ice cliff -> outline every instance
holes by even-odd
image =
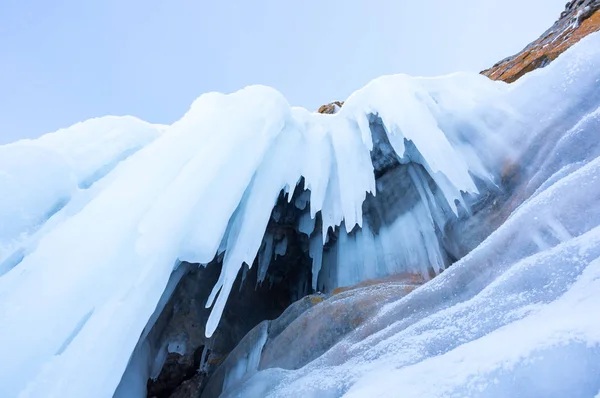
[[[155,126],[133,118],[106,117],[87,121],[31,141],[21,141],[0,147],[0,354],[0,390],[5,397],[111,397],[119,385],[118,395],[145,394],[145,371],[155,359],[142,347],[160,313],[191,263],[221,268],[205,304],[212,309],[204,330],[207,338],[215,333],[234,284],[254,267],[257,283],[273,283],[273,264],[290,250],[289,235],[277,233],[286,201],[295,210],[284,226],[303,238],[300,252],[310,257],[310,276],[297,279],[299,296],[399,274],[418,274],[429,283],[405,295],[393,289],[378,293],[371,287],[343,296],[348,307],[379,296],[381,301],[357,318],[350,329],[333,328],[313,335],[328,341],[316,355],[301,355],[303,335],[336,320],[329,303],[318,304],[282,325],[277,334],[263,323],[253,330],[242,353],[230,360],[215,391],[230,396],[398,396],[510,396],[517,391],[523,396],[593,396],[600,392],[600,317],[595,309],[600,293],[600,34],[591,34],[548,66],[510,85],[476,74],[458,74],[435,78],[384,76],[357,91],[332,115],[290,107],[280,93],[268,87],[252,86],[228,95],[211,93],[200,96],[181,119],[170,126]],[[186,351],[173,341],[169,352]]]

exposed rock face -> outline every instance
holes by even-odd
[[[202,387],[204,386],[203,381],[205,380],[205,376],[199,373],[190,379],[183,382],[170,396],[170,398],[199,398],[202,391]]]
[[[566,4],[565,9],[553,26],[541,35],[538,39],[531,43],[520,52],[497,63],[492,67],[480,73],[494,80],[500,80],[510,83],[515,81],[530,71],[544,67],[554,60],[567,49],[589,34],[600,30],[600,0],[574,0]]]
[[[148,397],[165,398],[177,396],[193,396],[180,393],[177,395],[177,390],[182,390],[184,384],[189,385],[190,383],[194,385],[199,394],[201,390],[203,380],[206,378],[206,374],[197,372],[201,365],[202,354],[204,346],[196,350],[192,356],[175,353],[169,353],[159,375],[156,379],[150,379],[148,382]]]
[[[257,266],[245,272],[245,281],[240,275],[229,298],[219,330],[209,339],[204,336],[205,327],[210,311],[204,304],[218,277],[222,255],[204,268],[198,264],[182,263],[179,267],[184,273],[163,309],[158,309],[160,314],[147,334],[143,335],[137,350],[144,356],[144,348],[149,361],[141,360],[142,367],[133,371],[147,376],[147,397],[152,398],[168,398],[199,397],[211,374],[245,335],[256,325],[265,319],[276,319],[290,304],[290,293],[287,288],[286,275],[272,276],[280,279],[271,287],[269,283],[257,284]]]
[[[334,114],[343,106],[344,102],[342,101],[334,101],[334,102],[324,105],[321,106],[317,111],[318,113],[325,114]]]
[[[423,283],[424,279],[417,275],[405,274],[346,288],[334,292],[328,297],[321,294],[307,296],[291,305],[278,319],[261,323],[246,335],[210,379],[202,395],[203,398],[218,397],[222,390],[232,386],[235,382],[246,378],[259,370],[272,368],[291,369],[298,369],[321,355],[332,347],[350,332],[363,325],[365,320],[375,311],[383,305],[407,294]],[[245,366],[240,370],[240,364],[248,364],[253,351],[257,355],[255,367]],[[231,380],[233,374],[237,380]]]

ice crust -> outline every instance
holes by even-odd
[[[522,189],[522,204],[507,222],[473,252],[425,286],[373,316],[369,335],[360,328],[343,342],[347,355],[335,348],[298,371],[263,370],[238,387],[239,396],[291,396],[301,390],[305,396],[386,396],[389,389],[406,391],[407,396],[477,395],[500,396],[511,388],[510,371],[564,373],[563,368],[548,361],[564,352],[579,360],[598,363],[600,325],[593,306],[600,299],[599,170],[598,130],[600,35],[594,33],[546,68],[509,85],[474,74],[461,73],[439,78],[416,78],[403,75],[380,77],[352,95],[335,115],[321,115],[290,107],[280,93],[265,86],[251,86],[230,95],[211,93],[200,96],[181,119],[170,126],[154,126],[130,117],[93,119],[32,141],[22,141],[0,147],[0,342],[1,373],[0,390],[6,397],[109,397],[114,393],[136,344],[160,302],[170,277],[181,261],[205,264],[224,251],[221,275],[206,304],[213,307],[206,329],[207,337],[215,331],[231,288],[244,263],[251,267],[258,254],[259,278],[265,278],[271,256],[286,254],[287,245],[262,239],[280,191],[291,193],[303,177],[310,201],[300,197],[294,204],[308,213],[295,228],[310,237],[310,255],[313,260],[313,287],[325,290],[399,272],[438,273],[449,263],[441,247],[447,224],[468,216],[474,196],[501,184],[505,165],[517,161],[532,178]],[[367,195],[379,195],[371,152],[382,148],[373,131],[382,128],[393,152],[387,154],[406,169],[416,197],[392,219],[373,226],[363,211]],[[586,372],[566,384],[581,380],[580,397],[598,393],[600,379]],[[259,349],[252,351],[248,364],[230,374],[229,385],[255,366]],[[491,349],[504,339],[517,341],[509,350]],[[537,156],[550,144],[560,156]],[[323,247],[334,230],[338,241]],[[528,327],[548,325],[527,334]],[[525,361],[529,357],[540,366]]]

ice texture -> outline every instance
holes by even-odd
[[[324,290],[398,273],[438,274],[451,263],[451,249],[468,240],[475,242],[484,233],[468,224],[472,204],[502,189],[510,189],[502,209],[516,210],[486,241],[422,288],[381,309],[319,358],[296,370],[264,369],[253,376],[262,347],[254,346],[245,361],[232,368],[226,381],[231,396],[382,396],[401,389],[408,396],[503,396],[526,387],[524,380],[542,376],[546,387],[533,383],[524,394],[551,396],[571,387],[572,396],[590,396],[600,389],[597,369],[600,320],[592,315],[600,296],[600,196],[597,110],[600,105],[600,33],[587,37],[546,68],[509,85],[476,74],[462,73],[436,78],[417,78],[401,75],[380,77],[353,94],[335,115],[322,115],[291,107],[277,90],[254,85],[229,95],[208,92],[197,99],[186,114],[171,126],[154,126],[132,118],[99,118],[35,140],[0,146],[0,324],[1,392],[6,397],[112,397],[131,358],[145,358],[143,344],[133,351],[174,286],[168,281],[181,262],[208,264],[218,252],[224,255],[220,276],[206,304],[212,308],[205,335],[213,335],[239,270],[252,266],[258,255],[259,278],[265,278],[271,257],[287,253],[287,241],[264,236],[276,202],[282,190],[299,211],[307,212],[314,223],[303,216],[295,228],[309,236],[313,288]],[[126,373],[122,393],[141,392],[139,374]],[[507,168],[525,175],[524,182],[506,182]],[[307,193],[295,199],[292,194],[301,180]],[[498,349],[508,338],[511,349]],[[572,361],[556,361],[568,354]]]

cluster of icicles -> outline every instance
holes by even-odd
[[[298,202],[304,213],[296,229],[310,237],[310,255],[313,260],[312,288],[329,289],[392,273],[437,271],[445,266],[436,236],[464,204],[464,195],[478,193],[473,179],[494,180],[488,172],[497,156],[475,156],[495,138],[493,126],[506,110],[499,108],[497,99],[507,86],[474,74],[459,74],[441,78],[413,78],[402,75],[381,77],[353,94],[335,115],[322,115],[291,107],[276,90],[256,85],[229,95],[209,93],[196,100],[183,118],[169,126],[155,126],[130,117],[93,119],[31,141],[22,141],[0,147],[0,188],[12,194],[0,204],[0,289],[2,296],[0,322],[12,325],[7,340],[33,351],[14,367],[24,375],[42,371],[39,377],[50,377],[56,367],[41,367],[51,353],[62,353],[51,361],[64,361],[63,366],[69,367],[68,358],[83,355],[79,349],[100,340],[127,364],[128,356],[155,309],[173,271],[181,261],[207,264],[224,251],[221,275],[206,304],[213,307],[205,332],[210,337],[217,327],[230,290],[243,264],[251,266],[258,255],[259,277],[263,279],[273,256],[286,252],[263,235],[281,190],[291,195],[301,178],[307,193]],[[381,128],[397,162],[412,167],[409,172],[421,199],[390,223],[374,229],[362,215],[365,198],[378,193],[371,153],[380,144],[373,131]],[[41,318],[53,332],[44,342],[24,335],[23,330],[36,330]],[[337,249],[322,251],[330,230],[337,232]],[[41,287],[58,275],[64,276],[54,285],[62,294]],[[113,378],[118,379],[124,370],[115,368]],[[315,228],[315,217],[320,217],[319,228]]]

